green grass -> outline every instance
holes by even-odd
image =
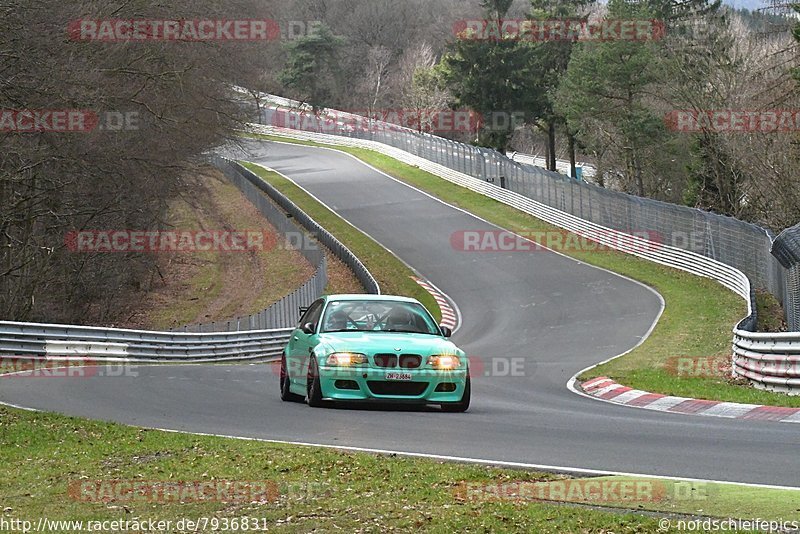
[[[199,314],[209,306],[219,295],[222,288],[225,274],[223,264],[218,255],[211,251],[206,252],[196,251],[192,257],[195,271],[190,278],[184,281],[185,286],[182,292],[187,298],[171,299],[156,306],[152,306],[147,309],[148,327],[158,330],[166,330],[177,325],[191,324],[197,320]],[[168,222],[174,227],[195,230],[200,228],[205,218],[199,211],[181,198],[171,203]],[[204,197],[213,195],[208,188],[202,193]],[[208,198],[202,199],[208,204]]]
[[[165,330],[187,324],[211,322],[259,312],[282,298],[301,285],[311,276],[313,269],[300,253],[276,246],[246,254],[196,251],[192,253],[165,255],[164,260],[168,285],[143,296],[141,308],[138,312],[145,324],[137,325],[146,329]],[[227,228],[242,230],[268,230],[274,236],[276,231],[255,209],[243,210],[248,202],[239,189],[212,168],[198,170],[195,176],[187,177],[187,183],[197,192],[192,198],[180,198],[171,203],[167,219],[169,227],[185,230],[195,230]],[[239,288],[241,279],[252,280],[257,279],[265,282],[250,287],[246,294],[238,295],[233,290]]]
[[[269,528],[287,532],[330,531],[417,531],[442,532],[464,531],[563,532],[653,532],[657,527],[657,518],[637,513],[595,509],[619,506],[616,502],[593,502],[594,506],[569,506],[525,500],[483,499],[459,490],[467,485],[560,481],[564,478],[549,474],[363,453],[349,453],[327,449],[171,433],[0,407],[0,496],[3,517],[36,521],[40,517],[69,520],[160,519],[261,517]],[[275,483],[275,492],[261,502],[146,502],[139,500],[87,502],[73,498],[69,492],[71,482],[107,482],[116,480],[185,482],[198,481],[253,481]],[[662,510],[671,514],[798,519],[797,492],[690,483],[682,484],[704,490],[690,498],[674,498],[624,506],[647,510]],[[672,481],[664,481],[668,495],[675,495]]]
[[[685,357],[708,358],[714,357],[729,358],[731,353],[732,329],[746,314],[746,305],[742,299],[715,282],[615,251],[592,251],[567,249],[560,251],[586,263],[610,270],[644,283],[659,292],[667,304],[660,321],[646,342],[625,356],[586,372],[580,378],[584,380],[600,376],[608,376],[630,387],[663,394],[735,402],[800,407],[800,398],[757,390],[749,386],[716,376],[689,378],[678,376],[668,368],[675,358]],[[517,232],[539,232],[559,229],[521,211],[442,179],[430,173],[370,150],[333,145],[335,149],[348,153],[386,173],[502,227]],[[280,137],[255,134],[244,134],[250,137],[310,146],[331,148],[332,146]]]
[[[772,294],[759,290],[756,293],[756,302],[758,314],[758,331],[763,332],[781,332],[786,331],[786,324],[784,316],[783,309],[777,299]]]
[[[316,200],[299,187],[279,174],[254,163],[240,162],[289,198],[301,209],[323,227],[330,232],[346,246],[362,261],[378,282],[382,293],[387,294],[410,296],[423,303],[437,320],[441,320],[441,312],[434,298],[410,277],[416,274],[405,264],[389,251]]]
[[[672,514],[685,514],[702,516],[775,519],[794,520],[800,519],[800,491],[790,490],[743,486],[729,484],[694,481],[682,481],[655,479],[653,485],[655,498],[641,507],[645,509]],[[641,478],[622,476],[600,477],[596,480],[643,482]],[[609,506],[630,506],[620,502],[607,504]]]

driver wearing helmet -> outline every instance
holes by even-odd
[[[414,319],[414,315],[407,309],[404,307],[396,307],[390,311],[385,322],[387,330],[392,330],[409,331],[413,332],[418,331],[418,329]]]
[[[337,310],[332,313],[328,316],[325,331],[331,331],[346,330],[348,325],[349,317],[345,311],[341,310]]]

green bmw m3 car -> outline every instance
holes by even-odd
[[[470,406],[471,389],[467,355],[448,339],[452,333],[449,328],[438,325],[425,307],[415,299],[395,296],[357,295],[332,295],[321,298],[304,310],[297,329],[293,331],[281,361],[280,378],[281,397],[284,401],[307,402],[309,406],[319,407],[330,401],[437,404],[445,411],[465,412]]]

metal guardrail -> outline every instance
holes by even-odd
[[[278,231],[287,240],[287,244],[303,255],[316,268],[313,276],[301,286],[288,295],[258,313],[209,323],[188,325],[174,330],[189,332],[216,332],[269,329],[291,327],[296,321],[299,307],[309,305],[323,294],[328,282],[326,254],[316,241],[306,238],[305,232],[274,203],[263,194],[264,190],[248,176],[244,174],[241,166],[217,155],[212,155],[210,159]],[[278,191],[267,191],[275,201],[284,198]]]
[[[75,359],[97,361],[154,362],[179,362],[186,363],[248,360],[279,356],[289,339],[292,328],[255,331],[220,333],[181,333],[33,323],[23,323],[0,321],[0,356],[37,359],[60,360]]]
[[[293,202],[267,182],[248,169],[230,160],[226,160],[239,174],[265,193],[296,221],[312,234],[314,238],[325,245],[336,256],[351,269],[366,291],[371,294],[380,294],[380,285],[362,262],[342,243],[301,209]]]
[[[604,227],[630,234],[639,235],[645,232],[667,245],[691,251],[734,267],[746,274],[755,287],[770,291],[784,306],[788,325],[800,323],[800,307],[791,304],[799,299],[791,294],[787,270],[770,253],[773,237],[771,232],[756,225],[713,213],[609,190],[592,184],[577,181],[561,174],[516,162],[493,150],[472,146],[390,124],[332,110],[319,110],[313,115],[310,107],[288,99],[262,94],[262,98],[275,109],[262,111],[261,121],[267,125],[284,124],[295,129],[347,138],[378,142],[404,151],[469,176],[494,183],[548,206]]]
[[[787,291],[787,299],[784,303],[784,307],[791,311],[787,313],[787,319],[789,330],[794,331],[800,331],[800,224],[783,231],[774,241],[772,245],[771,253],[787,271],[786,279]]]
[[[784,303],[784,307],[795,312],[787,314],[788,326],[791,332],[785,333],[756,333],[739,330],[735,330],[734,347],[734,374],[746,378],[760,388],[795,394],[800,393],[800,333],[796,332],[800,329],[800,224],[783,231],[772,244],[772,253],[786,270],[787,299]]]
[[[303,287],[282,300],[276,308],[272,308],[253,316],[203,325],[202,328],[228,328],[232,331],[205,333],[181,332],[161,332],[141,330],[0,321],[0,357],[7,359],[77,360],[81,362],[171,362],[190,363],[253,360],[280,356],[293,329],[288,327],[297,321],[299,307],[310,303],[321,294],[327,281],[325,252],[320,248],[306,247],[301,252],[319,267],[315,275],[305,286],[312,288],[307,293]],[[297,221],[328,247],[352,269],[371,293],[379,293],[379,285],[359,259],[332,235],[321,227],[287,198],[244,167],[225,158],[215,157],[214,161],[274,224],[282,232],[299,231],[299,227],[259,191],[265,192]],[[274,320],[287,328],[247,329],[247,326],[264,324]],[[275,310],[275,316],[269,316],[270,309]]]
[[[380,142],[290,130],[266,128],[270,134],[276,129],[281,135],[331,144],[367,147],[410,164],[457,184],[531,214],[548,222],[608,246],[655,262],[714,279],[738,294],[747,302],[749,314],[734,330],[734,373],[747,378],[757,387],[795,393],[800,392],[800,381],[796,367],[800,359],[800,333],[753,333],[756,322],[753,293],[748,277],[740,270],[722,262],[691,251],[650,241],[594,223],[530,198],[524,194],[502,188],[486,181],[487,173],[477,178],[398,148]],[[207,334],[161,332],[8,322],[0,323],[0,355],[66,357],[74,354],[101,360],[152,361],[224,361],[278,356],[292,329],[283,329]],[[318,232],[321,241],[336,240],[287,199],[285,209],[310,229]],[[377,293],[380,288],[363,265],[342,245],[333,250],[364,269],[360,274],[368,288]],[[268,185],[247,170],[238,166],[254,183]],[[457,148],[455,153],[444,150],[454,157],[467,152],[467,148]],[[794,279],[789,282],[797,284],[797,265],[793,264]]]
[[[759,388],[793,394],[800,394],[800,340],[796,333],[756,333],[743,331],[736,329],[734,340],[734,366],[736,375],[747,379]]]
[[[754,333],[757,320],[754,292],[749,279],[742,271],[723,262],[692,251],[651,241],[591,222],[481,179],[463,173],[397,148],[375,141],[257,125],[251,125],[255,130],[319,143],[367,148],[415,166],[451,182],[509,205],[552,224],[612,248],[661,264],[715,280],[742,297],[748,305],[748,315],[734,328],[734,374],[748,379],[755,387],[796,394],[800,393],[800,332],[780,333]]]
[[[523,164],[538,167],[547,167],[547,162],[546,158],[525,153],[513,152],[506,152],[506,156],[513,161]],[[597,169],[593,165],[582,162],[576,162],[576,167],[582,169],[581,177],[584,178],[594,179],[597,174]],[[571,169],[571,165],[570,161],[562,160],[558,159],[556,162],[558,172],[570,177]]]
[[[317,269],[311,279],[290,294],[259,313],[211,323],[185,326],[179,330],[190,332],[213,332],[278,328],[288,327],[296,323],[298,307],[307,306],[323,294],[328,281],[326,255],[319,243],[323,244],[351,270],[368,293],[380,294],[379,285],[363,263],[342,243],[318,224],[284,195],[247,168],[232,160],[218,155],[211,155],[211,162],[224,173],[277,229],[284,236],[304,236],[302,240],[295,239],[295,248]],[[305,238],[307,232],[312,239]]]

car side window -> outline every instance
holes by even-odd
[[[318,324],[322,312],[323,306],[323,300],[317,300],[310,306],[299,322],[299,326],[309,323]]]

